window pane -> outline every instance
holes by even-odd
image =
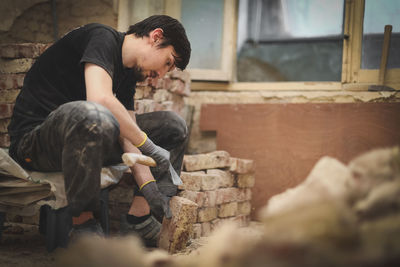
[[[190,63],[188,67],[190,68],[213,69],[220,69],[221,65],[221,56],[223,24],[224,0],[182,0],[182,5],[181,18],[182,22],[185,27],[188,37],[191,43],[192,51]]]
[[[342,36],[344,0],[240,0],[239,5],[237,77],[238,81],[340,81],[341,77],[342,55],[342,47],[343,43]]]
[[[374,0],[366,0],[365,5],[362,48],[362,56],[361,67],[364,69],[379,69],[380,65],[382,51],[383,41],[384,26],[389,24],[393,26],[390,47],[387,65],[387,68],[400,68],[400,15],[400,1],[396,0],[382,0],[378,1]]]

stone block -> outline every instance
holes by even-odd
[[[211,222],[203,222],[205,223],[201,223],[201,236],[209,236],[211,234],[212,230],[212,226]]]
[[[228,152],[224,151],[214,151],[214,152],[202,154],[192,155],[185,155],[184,160],[184,167],[186,171],[193,171],[209,169],[222,168],[229,167],[230,165],[230,156]]]
[[[221,204],[218,208],[218,217],[223,218],[229,217],[236,216],[238,211],[238,207],[237,202],[229,202],[231,203]]]
[[[29,58],[22,58],[20,59],[0,59],[0,72],[3,73],[25,73],[30,69],[34,62],[34,60]]]
[[[11,118],[14,106],[14,104],[8,103],[0,103],[0,119]]]
[[[236,213],[239,215],[249,215],[251,212],[251,202],[249,201],[245,201],[243,202],[238,202],[237,204],[237,208],[238,212]]]
[[[252,196],[252,192],[250,188],[241,188],[239,189],[238,190],[238,194],[236,200],[240,202],[243,201],[247,201],[251,200]]]
[[[6,133],[8,132],[7,128],[10,122],[10,119],[0,119],[0,133]]]
[[[169,92],[165,89],[157,89],[153,96],[153,100],[157,102],[161,102],[168,101],[172,100],[172,96],[170,92]]]
[[[0,132],[0,147],[5,148],[6,148],[10,146],[10,139],[8,134],[1,134]]]
[[[194,223],[196,224],[193,224],[193,230],[191,238],[194,239],[200,238],[202,235],[202,224],[198,223]]]
[[[178,196],[188,199],[194,202],[199,206],[197,207],[202,207],[204,203],[204,192],[193,191],[187,190],[185,190],[178,193]]]
[[[202,175],[206,174],[202,171],[198,171],[200,172],[181,172],[181,177],[183,184],[179,186],[178,185],[178,189],[185,190],[196,191],[200,191],[201,189],[201,183],[202,181],[200,175]]]
[[[197,208],[198,208],[197,204],[187,199],[180,197],[175,196],[171,198],[170,202],[170,206],[172,214],[172,218],[168,219],[164,218],[162,225],[160,236],[158,244],[158,247],[166,250],[171,253],[175,253],[185,248],[190,237],[193,236],[193,225],[196,221]]]
[[[201,183],[201,190],[206,191],[218,189],[220,185],[220,176],[208,174],[202,174],[204,175],[200,175]]]
[[[230,159],[230,171],[241,174],[254,172],[254,161],[252,160],[235,158],[233,157],[231,158]]]
[[[237,174],[237,186],[240,188],[251,188],[254,186],[255,182],[255,177],[254,173],[247,173],[245,174]]]
[[[205,208],[201,208],[198,210],[197,221],[198,222],[208,222],[216,218],[217,218],[217,214],[218,212],[216,207],[207,207]]]
[[[215,207],[216,205],[217,196],[217,192],[215,191],[205,191],[203,197],[203,206],[206,207]]]
[[[48,48],[49,44],[27,43],[20,43],[18,44],[4,44],[0,45],[0,57],[5,58],[11,59],[22,58],[36,58],[44,52],[44,50]]]
[[[20,91],[19,89],[12,89],[8,90],[0,90],[0,102],[3,103],[15,103],[17,97]]]
[[[15,89],[22,88],[25,75],[26,74],[12,74],[0,73],[0,90],[1,90]]]
[[[235,180],[234,176],[233,175],[230,171],[226,171],[218,169],[209,169],[208,171],[207,169],[207,174],[219,176],[219,187],[225,188],[234,186]]]
[[[217,196],[216,197],[216,204],[218,205],[231,202],[238,201],[240,192],[239,189],[235,188],[223,188],[216,190],[216,192]]]

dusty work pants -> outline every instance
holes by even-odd
[[[123,152],[118,140],[119,136],[119,124],[109,110],[98,104],[85,101],[76,101],[62,105],[52,112],[43,123],[24,135],[15,147],[10,147],[10,155],[27,169],[45,172],[63,171],[68,205],[72,215],[76,216],[83,211],[96,211],[99,207],[100,183],[100,175],[102,166],[112,165],[121,162],[121,156]],[[154,143],[171,152],[170,160],[174,168],[179,174],[188,137],[188,132],[184,120],[174,113],[166,111],[157,111],[136,116],[138,126],[143,130]],[[171,197],[177,190],[165,173],[152,173],[158,180],[159,188]]]

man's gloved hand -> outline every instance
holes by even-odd
[[[139,145],[138,148],[143,154],[148,156],[152,158],[156,161],[157,165],[157,170],[161,173],[168,171],[170,167],[170,163],[169,159],[170,157],[170,153],[166,150],[156,145],[146,136],[145,138],[146,138],[143,144]]]
[[[172,218],[172,214],[169,206],[169,202],[170,198],[167,197],[160,192],[155,181],[156,180],[153,180],[148,182],[141,186],[140,190],[143,194],[149,205],[152,213],[157,220],[161,222],[162,222],[163,216],[164,216],[168,219]]]

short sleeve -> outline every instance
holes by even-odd
[[[105,69],[109,75],[113,78],[114,72],[114,66],[117,59],[118,48],[118,44],[117,40],[114,35],[111,31],[105,28],[96,28],[89,32],[88,40],[87,45],[83,53],[80,63],[92,63],[97,65]]]

